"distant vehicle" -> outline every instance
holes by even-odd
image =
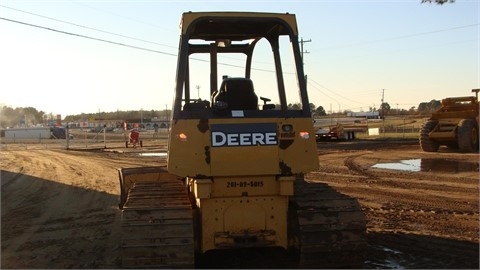
[[[140,147],[143,147],[143,143],[141,139],[140,141],[140,135],[138,130],[133,129],[129,131],[128,137],[128,141],[125,142],[125,147],[128,148],[129,144],[132,144],[135,149],[139,143]]]
[[[315,133],[316,139],[317,141],[321,140],[330,139],[330,129],[328,128],[319,128]]]
[[[63,127],[51,127],[50,130],[51,134],[51,138],[54,139],[66,139],[66,129]]]
[[[433,113],[429,119],[423,123],[419,136],[419,142],[423,151],[428,152],[437,152],[441,144],[456,150],[457,148],[459,152],[479,152],[479,110],[478,93],[480,89],[471,89],[477,96],[453,97],[442,99],[442,105],[440,109]]]
[[[339,123],[325,128],[319,128],[315,133],[316,139],[317,141],[326,140],[352,140],[356,138],[356,132],[360,131],[364,131],[366,127],[357,125],[344,125]]]
[[[377,119],[381,118],[379,112],[377,111],[372,111],[370,112],[351,112],[347,113],[347,116],[350,117],[362,118],[371,119]]]

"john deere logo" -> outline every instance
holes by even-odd
[[[257,123],[253,124],[215,124],[211,126],[211,147],[236,146],[246,146],[269,145],[277,145],[278,143],[276,124],[272,123]]]

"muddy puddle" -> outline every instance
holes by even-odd
[[[167,157],[167,153],[165,152],[153,152],[149,153],[142,153],[138,154],[141,156],[150,157],[162,157],[166,158]]]
[[[479,162],[471,162],[455,160],[445,159],[431,159],[427,158],[425,159],[413,159],[401,160],[397,162],[391,163],[379,163],[372,166],[372,168],[376,168],[385,169],[406,171],[415,172],[440,172],[447,173],[470,172],[479,172]]]

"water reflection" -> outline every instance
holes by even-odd
[[[146,156],[150,157],[154,156],[161,157],[167,157],[167,153],[165,152],[156,152],[158,153],[153,152],[151,153],[141,153],[138,155],[142,156]]]
[[[447,172],[451,173],[466,172],[479,172],[479,162],[471,162],[454,160],[444,159],[410,159],[408,160],[400,160],[399,162],[391,163],[379,163],[372,166],[372,168],[376,168],[417,172],[423,171],[424,172]]]

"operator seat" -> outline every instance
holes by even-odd
[[[216,104],[217,101],[221,101],[226,103],[229,110],[258,110],[258,98],[254,91],[253,82],[248,78],[225,78],[223,81],[219,91],[215,91],[212,95],[212,104]]]

